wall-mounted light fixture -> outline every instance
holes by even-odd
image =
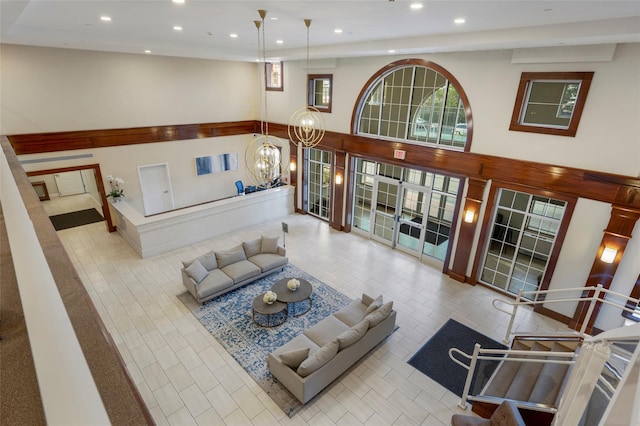
[[[473,223],[475,217],[475,213],[474,211],[469,209],[470,210],[466,210],[464,214],[464,222],[469,223]]]
[[[289,166],[290,171],[295,172],[296,170],[296,161],[291,161],[290,164],[290,168]]]
[[[605,263],[613,263],[616,257],[618,251],[616,249],[609,247],[605,247],[601,255],[600,260]]]
[[[337,173],[335,176],[335,184],[337,185],[341,185],[343,182],[343,177],[341,173]]]

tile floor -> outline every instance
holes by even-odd
[[[48,216],[50,216],[94,208],[102,215],[102,210],[101,205],[94,200],[88,193],[84,194],[60,197],[56,196],[52,196],[50,200],[46,200],[41,202],[44,209]]]
[[[103,222],[60,231],[60,236],[102,318],[118,347],[131,375],[158,425],[265,425],[275,424],[402,425],[448,425],[452,414],[460,412],[457,397],[406,363],[410,358],[448,318],[453,318],[497,340],[503,338],[507,316],[491,308],[491,300],[504,297],[484,287],[467,285],[451,280],[437,269],[399,252],[361,237],[332,230],[325,222],[303,215],[291,215],[282,219],[290,225],[285,244],[290,262],[352,298],[358,297],[364,292],[394,301],[399,329],[349,374],[333,384],[293,418],[288,418],[179,301],[175,296],[183,292],[180,271],[181,260],[193,258],[211,249],[223,249],[260,235],[280,235],[282,243],[281,219],[142,260],[117,233],[107,234]],[[560,323],[522,308],[517,319],[517,328],[525,331],[566,330]]]

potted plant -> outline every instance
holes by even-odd
[[[107,197],[112,197],[114,203],[120,202],[123,197],[124,199],[124,193],[123,186],[124,182],[123,179],[109,175],[107,178],[109,182],[111,190],[107,195]]]

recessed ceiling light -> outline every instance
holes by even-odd
[[[151,53],[151,50],[148,49],[144,51],[144,53],[149,54]]]
[[[467,21],[463,18],[456,18],[454,21],[454,23],[458,24],[462,24],[466,22]]]
[[[414,10],[419,10],[423,8],[423,4],[419,3],[414,3],[410,5],[410,8]]]
[[[339,34],[343,33],[343,30],[338,28],[334,30],[334,33]]]
[[[99,18],[103,21],[107,22],[111,21],[111,17],[107,16],[102,16]]]
[[[276,17],[270,17],[269,19],[275,21],[279,19]]]
[[[387,51],[389,52],[387,53],[394,53],[397,51],[393,49],[391,49]]]
[[[184,4],[185,2],[185,0],[171,0],[174,2],[172,3],[180,4]]]
[[[234,33],[230,33],[232,34],[228,35],[232,38],[238,38],[238,34]]]
[[[282,40],[276,40],[276,43],[278,44],[282,44],[285,42]]]
[[[174,26],[173,25],[173,29],[176,31],[181,31],[184,29],[180,26],[176,26],[178,25]]]

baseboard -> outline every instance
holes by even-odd
[[[536,312],[553,319],[567,325],[572,326],[570,325],[572,318],[551,310],[547,308],[545,308],[541,305],[534,308],[535,313]]]

